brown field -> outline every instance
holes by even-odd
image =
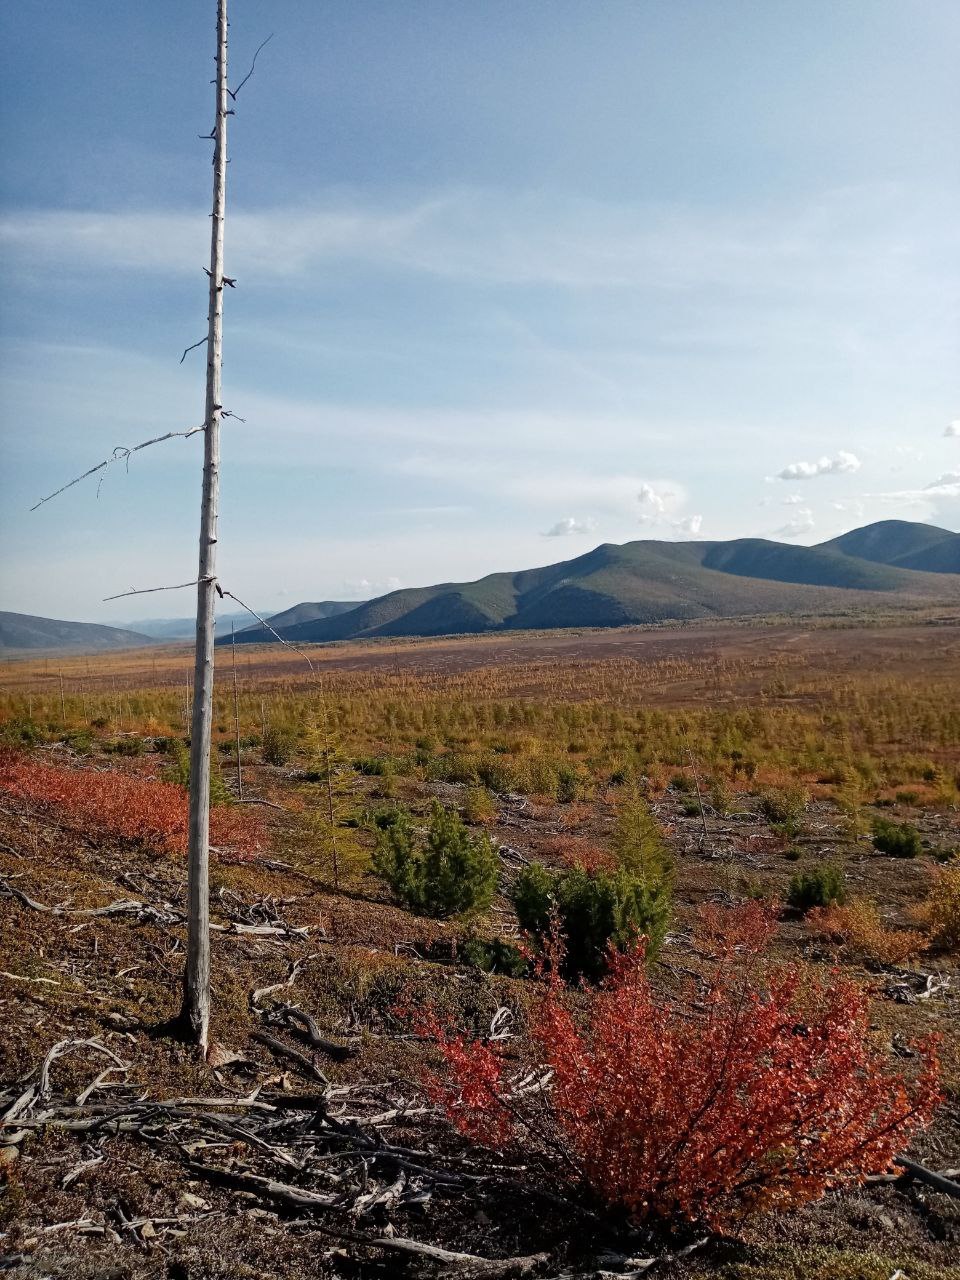
[[[256,852],[223,845],[212,859],[216,1044],[240,1056],[206,1066],[162,1029],[179,1005],[185,869],[181,854],[130,838],[13,781],[13,767],[113,771],[133,780],[170,776],[189,715],[190,651],[179,647],[98,656],[17,660],[0,665],[0,727],[8,744],[0,774],[0,1091],[0,1111],[20,1096],[53,1043],[94,1039],[124,1062],[88,1100],[206,1098],[316,1094],[318,1069],[344,1092],[343,1114],[363,1116],[388,1102],[415,1107],[426,1048],[406,1035],[394,1012],[398,999],[432,1000],[468,1025],[482,1029],[501,1005],[513,1009],[520,1035],[534,982],[487,974],[462,962],[464,938],[515,935],[509,888],[521,857],[553,867],[611,865],[624,777],[637,778],[674,861],[673,918],[652,979],[666,991],[701,964],[690,940],[702,904],[786,900],[797,873],[837,864],[851,899],[877,908],[879,936],[833,945],[795,912],[784,910],[775,935],[776,955],[826,973],[836,966],[872,990],[875,1038],[909,1072],[912,1040],[931,1031],[941,1034],[946,1100],[911,1154],[938,1171],[960,1167],[960,963],[930,932],[930,896],[960,847],[960,619],[916,623],[705,625],[348,644],[308,650],[316,671],[288,649],[237,647],[237,725],[230,648],[218,649],[217,755],[225,799],[237,791],[235,741],[240,732],[244,796],[276,805],[230,808],[259,822]],[[400,1116],[376,1132],[424,1164],[442,1157],[449,1179],[423,1201],[394,1192],[394,1207],[314,1213],[203,1175],[204,1162],[308,1186],[307,1177],[241,1132],[228,1135],[184,1118],[180,1128],[14,1128],[3,1155],[0,1224],[14,1275],[71,1277],[371,1276],[472,1273],[464,1264],[429,1264],[362,1244],[390,1224],[399,1235],[492,1258],[545,1253],[529,1275],[577,1274],[581,1250],[668,1253],[669,1240],[630,1239],[612,1219],[570,1230],[572,1208],[537,1199],[532,1170],[511,1167],[511,1185],[436,1116]],[[899,1269],[908,1280],[960,1277],[960,1202],[913,1181],[888,1181],[834,1193],[801,1210],[760,1215],[655,1274],[735,1280],[888,1280]],[[453,809],[479,804],[473,829],[489,832],[501,852],[500,878],[492,909],[472,924],[417,916],[395,904],[370,866],[373,812],[403,803],[420,822],[435,798]],[[52,1064],[50,1097],[71,1106],[111,1061],[83,1047]],[[893,858],[872,846],[871,823],[883,815],[916,830],[921,852]],[[283,998],[310,1014],[329,1046],[312,1048],[296,1022],[263,1012]],[[336,832],[325,825],[317,769],[329,750],[336,762]],[[393,1185],[398,1171],[360,1160],[349,1188]],[[920,939],[911,957],[890,964],[883,949],[908,929]],[[795,821],[773,821],[769,797],[800,797]],[[294,975],[281,997],[251,996]],[[461,1170],[476,1170],[485,1180],[456,1188]],[[103,915],[81,914],[121,902],[135,905]],[[333,844],[342,874],[333,885]]]

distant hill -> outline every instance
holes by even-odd
[[[876,563],[927,572],[960,574],[960,534],[935,526],[897,520],[886,520],[852,531],[822,545],[821,550],[830,550]]]
[[[266,619],[274,629],[278,631],[301,624],[335,617],[358,608],[364,601],[322,601],[320,602],[304,602],[275,615],[267,615]],[[270,641],[275,638],[257,622],[250,625],[249,615],[244,615],[244,630],[237,629],[237,639],[239,643],[242,637],[245,643]]]
[[[0,651],[18,651],[36,649],[87,652],[142,646],[154,643],[151,637],[134,631],[96,624],[64,621],[9,612],[0,611]]]
[[[960,573],[928,572],[854,555],[838,540],[810,549],[756,538],[723,542],[665,542],[646,540],[619,545],[604,544],[572,560],[520,572],[493,574],[479,580],[395,591],[333,616],[308,618],[276,627],[285,639],[297,642],[325,642],[375,636],[427,636],[509,629],[618,625],[713,617],[743,617],[777,613],[821,614],[935,601],[960,605]],[[927,525],[905,526],[916,531],[914,553],[958,536],[934,529],[939,538],[926,538]],[[238,643],[264,640],[261,627],[237,634]]]
[[[195,636],[196,622],[195,616],[180,618],[138,620],[131,623],[131,628],[149,637],[166,641],[193,640]],[[216,631],[218,635],[229,635],[232,622],[238,631],[247,627],[251,620],[249,612],[242,612],[216,615]]]

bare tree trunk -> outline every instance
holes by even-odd
[[[209,862],[209,809],[215,625],[216,557],[218,519],[222,341],[224,228],[226,187],[228,94],[227,83],[227,0],[217,0],[216,111],[213,166],[214,171],[209,290],[203,477],[199,559],[193,713],[191,727],[187,953],[182,1014],[186,1031],[204,1052],[208,1046],[210,1009]]]

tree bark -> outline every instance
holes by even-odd
[[[224,229],[226,185],[228,96],[227,81],[227,0],[217,0],[216,115],[214,131],[213,184],[204,431],[204,458],[199,556],[196,638],[190,764],[188,893],[188,938],[182,1014],[183,1025],[190,1038],[205,1052],[209,1041],[210,996],[209,865],[209,809],[215,625],[216,561],[219,485],[219,432],[222,406],[221,397]]]

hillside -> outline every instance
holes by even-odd
[[[325,642],[372,636],[426,636],[508,629],[619,625],[712,617],[741,617],[775,613],[823,613],[934,601],[960,603],[960,573],[928,572],[856,556],[836,543],[811,548],[758,539],[742,539],[725,542],[665,542],[646,540],[619,545],[604,544],[575,559],[525,571],[493,574],[476,581],[397,590],[333,617],[305,619],[279,628],[284,638],[297,642]],[[255,627],[237,636],[238,642],[263,641],[263,630]],[[923,550],[926,526],[907,526],[918,530],[915,549]],[[944,547],[957,535],[934,529]]]
[[[322,601],[320,602],[303,602],[275,615],[268,616],[267,620],[274,629],[280,630],[305,623],[332,618],[356,609],[365,601]],[[249,615],[245,615],[242,631],[238,626],[237,637],[238,641],[251,642],[269,641],[273,639],[270,632],[257,623],[250,624]]]
[[[960,574],[960,534],[935,526],[897,520],[886,520],[855,530],[823,544],[818,550],[837,552],[874,563],[927,572]]]
[[[152,638],[139,632],[96,624],[58,620],[4,611],[0,611],[0,652],[40,649],[79,652],[95,652],[111,649],[137,647],[154,643]]]

